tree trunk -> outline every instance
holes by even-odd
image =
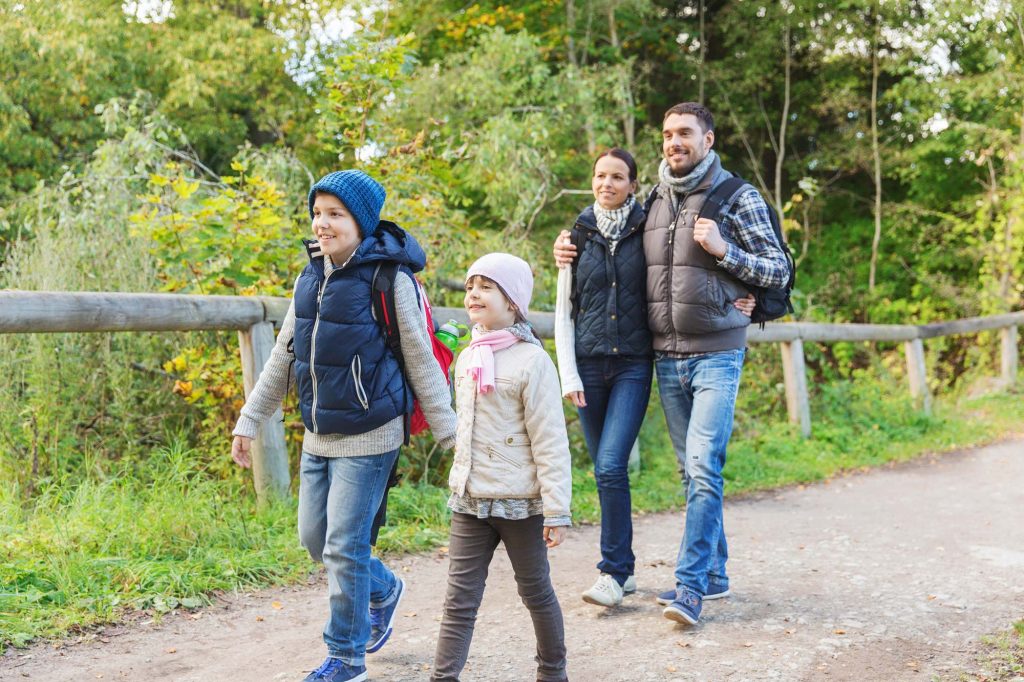
[[[617,99],[621,109],[621,117],[626,148],[632,150],[635,142],[635,119],[634,110],[635,102],[632,91],[630,71],[627,64],[623,63],[625,67],[620,74],[620,88]],[[623,57],[617,33],[614,5],[609,5],[607,10],[609,27],[609,35],[611,44],[620,59]]]
[[[871,115],[871,132],[875,190],[874,211],[874,223],[875,227],[872,245],[869,278],[869,291],[873,293],[875,288],[878,254],[881,235],[881,217],[882,183],[877,114],[878,85],[879,75],[879,43],[880,39],[879,30],[880,22],[876,12],[873,18],[875,24],[871,46],[872,54]]]
[[[782,176],[785,156],[787,127],[790,109],[791,91],[791,64],[792,56],[790,23],[787,18],[784,27],[783,38],[785,55],[784,60],[784,95],[783,106],[779,129],[775,169],[775,201],[777,213],[781,221],[783,215]]]
[[[705,26],[705,0],[699,0],[699,36],[700,46],[698,68],[698,102],[704,104],[705,99],[704,90],[705,76],[704,72],[705,68],[706,43]]]

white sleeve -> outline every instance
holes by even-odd
[[[559,270],[556,292],[555,325],[555,339],[556,353],[563,397],[575,391],[583,391],[583,385],[578,373],[575,352],[575,341],[574,324],[571,317],[571,292],[573,287],[572,268],[566,267]]]

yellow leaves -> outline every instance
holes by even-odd
[[[175,380],[172,390],[173,393],[187,399],[192,396],[193,385],[193,381],[187,381]]]
[[[182,199],[187,199],[193,195],[199,188],[200,184],[198,181],[194,182],[190,182],[184,177],[177,177],[171,184],[171,186],[176,195]]]

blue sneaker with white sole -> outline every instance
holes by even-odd
[[[351,666],[338,658],[328,657],[321,666],[304,678],[303,682],[361,682],[369,679],[366,667],[361,665]]]
[[[706,601],[724,598],[730,596],[730,590],[728,586],[720,586],[709,583],[706,594],[703,596],[703,600]],[[661,605],[666,606],[676,599],[676,589],[665,591],[659,594],[656,599],[657,603]]]
[[[379,608],[370,607],[370,620],[371,632],[366,647],[366,653],[371,654],[376,652],[382,648],[389,638],[393,630],[393,626],[399,604],[404,593],[404,581],[396,576],[396,595],[394,599],[389,605]]]
[[[667,618],[676,622],[689,625],[697,625],[702,607],[702,598],[697,592],[685,586],[681,586],[677,589],[675,598],[663,611],[663,615]]]

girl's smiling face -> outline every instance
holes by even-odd
[[[358,226],[354,218],[342,202],[336,196],[323,192],[318,192],[315,198],[313,209],[312,230],[324,254],[330,257],[333,264],[339,266],[345,263],[361,242],[361,238]]]
[[[505,328],[511,326],[515,323],[515,309],[513,305],[494,281],[480,275],[476,275],[467,280],[464,302],[469,318],[475,324],[479,324],[486,332]]]
[[[592,190],[599,205],[606,210],[613,210],[622,206],[636,189],[636,183],[630,179],[630,170],[625,161],[612,155],[605,155],[598,159],[595,165],[592,180]]]

